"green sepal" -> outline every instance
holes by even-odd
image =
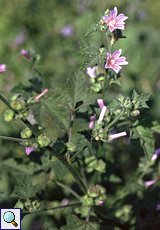
[[[51,142],[50,138],[45,134],[43,134],[37,137],[39,138],[37,140],[41,148],[42,146],[42,148],[48,146]]]
[[[4,114],[4,120],[7,122],[14,120],[14,115],[15,115],[14,111],[10,109],[6,109],[5,113]]]
[[[32,136],[32,132],[28,127],[26,128],[20,133],[21,135],[21,137],[22,139],[29,138]]]

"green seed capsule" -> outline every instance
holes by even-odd
[[[21,134],[21,138],[25,139],[26,138],[30,138],[32,136],[32,132],[29,128],[25,128],[20,134]]]
[[[4,114],[4,120],[7,122],[12,121],[14,118],[14,111],[10,109],[6,109],[6,110]]]
[[[10,106],[15,110],[21,110],[25,109],[26,105],[25,101],[21,98],[19,99],[18,99],[10,101]]]
[[[43,134],[39,136],[37,142],[38,140],[38,142],[41,148],[42,146],[42,148],[48,146],[51,142],[50,138],[45,134]]]

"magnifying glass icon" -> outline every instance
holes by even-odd
[[[12,223],[16,228],[18,225],[15,221],[15,216],[13,212],[9,211],[8,211],[4,213],[3,217],[4,221],[8,223]]]

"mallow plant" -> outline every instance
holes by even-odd
[[[155,138],[160,132],[159,122],[149,120],[149,108],[147,104],[150,94],[133,91],[130,97],[118,93],[112,101],[108,102],[108,95],[111,91],[110,85],[120,85],[120,78],[123,74],[123,69],[127,69],[128,64],[127,55],[120,47],[116,51],[113,45],[123,38],[122,43],[127,39],[123,34],[128,18],[122,13],[118,15],[117,6],[111,11],[107,9],[97,23],[92,24],[82,39],[80,49],[77,55],[81,63],[80,69],[69,76],[65,84],[53,82],[49,89],[42,89],[42,78],[38,66],[40,55],[33,50],[21,51],[21,57],[30,63],[34,78],[29,79],[30,87],[24,87],[23,82],[12,89],[11,96],[7,98],[0,94],[0,98],[7,107],[3,115],[6,127],[8,122],[19,122],[24,124],[24,129],[19,133],[19,138],[0,136],[5,141],[16,141],[22,152],[22,156],[27,155],[23,161],[23,157],[17,166],[16,177],[12,169],[10,172],[15,178],[12,191],[8,192],[9,200],[12,196],[15,200],[15,205],[9,208],[21,208],[22,221],[27,214],[48,215],[49,220],[41,219],[41,229],[54,229],[58,228],[64,229],[145,229],[149,226],[158,224],[160,207],[160,196],[159,181],[160,170],[158,158],[160,152]],[[90,34],[103,33],[105,37],[104,45],[98,46],[89,43],[87,39]],[[56,139],[49,135],[47,129],[49,129],[52,121],[63,134]],[[0,71],[2,75],[7,69],[6,64],[0,64]],[[7,161],[1,157],[1,168],[6,168]],[[6,191],[1,190],[1,199]],[[56,221],[57,214],[62,221]],[[54,196],[47,196],[50,192]],[[59,214],[52,211],[56,209]],[[125,84],[121,78],[121,84]],[[57,200],[60,194],[61,200]],[[48,120],[49,124],[45,126]]]

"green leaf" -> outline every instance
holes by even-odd
[[[93,23],[95,24],[90,25],[90,27],[86,33],[85,36],[86,36],[94,32],[98,32],[96,31],[100,30],[100,24],[99,24]]]
[[[153,135],[153,125],[151,121],[149,119],[145,118],[144,119],[137,121],[133,124],[133,129],[132,129],[136,134],[139,138],[140,139],[140,143],[144,151],[147,156],[149,162],[154,152],[154,143],[155,141]],[[132,137],[133,139],[133,136]]]
[[[82,132],[80,132],[76,135],[78,135],[76,146],[76,150],[78,150],[84,148],[85,146],[89,147],[93,146],[92,145],[91,139],[90,142],[85,136],[80,133]]]
[[[136,108],[149,108],[147,104],[146,105],[146,101],[148,101],[148,100],[151,95],[150,93],[143,93],[138,95],[136,91],[134,89],[132,96],[132,103],[134,103],[135,104],[139,102],[139,104],[140,106]]]
[[[80,219],[76,216],[74,215],[70,215],[66,218],[67,224],[66,226],[62,226],[61,229],[62,230],[72,230],[70,229],[74,230],[72,229],[77,230],[100,230],[100,226],[97,224],[93,222],[85,223],[87,222]]]
[[[60,95],[61,95],[61,103],[60,103],[64,110],[67,111],[65,110],[73,111],[78,108],[80,112],[81,111],[85,112],[88,108],[87,106],[94,102],[97,96],[95,93],[86,86],[85,85],[86,80],[82,72],[77,72],[79,73],[75,74],[69,78],[66,84],[59,84],[53,83],[51,86],[54,92]]]
[[[61,107],[62,99],[62,95],[52,92],[49,98],[48,98],[41,103],[37,103],[33,105],[34,118],[37,119],[35,120],[41,124],[43,124],[43,122],[45,119],[47,115],[51,116],[56,122],[58,124],[66,131],[68,131],[69,123],[69,118],[67,115],[66,111]]]
[[[109,181],[112,182],[116,183],[120,183],[122,180],[114,174],[111,174],[109,178]]]
[[[19,199],[25,199],[29,198],[28,199],[32,197],[35,197],[35,193],[38,191],[38,187],[37,186],[33,186],[31,181],[29,179],[27,175],[25,173],[25,175],[22,179],[22,181],[21,181],[19,186],[15,186],[14,191],[17,195]]]
[[[81,59],[82,63],[80,70],[84,70],[83,69],[88,67],[91,66],[91,67],[97,65],[98,65],[102,68],[104,68],[104,62],[106,59],[106,53],[105,51],[105,55],[101,53],[99,48],[94,45],[89,43],[89,42],[84,39],[81,42],[81,49],[78,55],[75,55]]]
[[[54,171],[57,175],[59,179],[60,180],[61,180],[67,175],[68,171],[66,167],[64,167],[64,165],[58,160],[57,160],[53,163],[53,167]]]

